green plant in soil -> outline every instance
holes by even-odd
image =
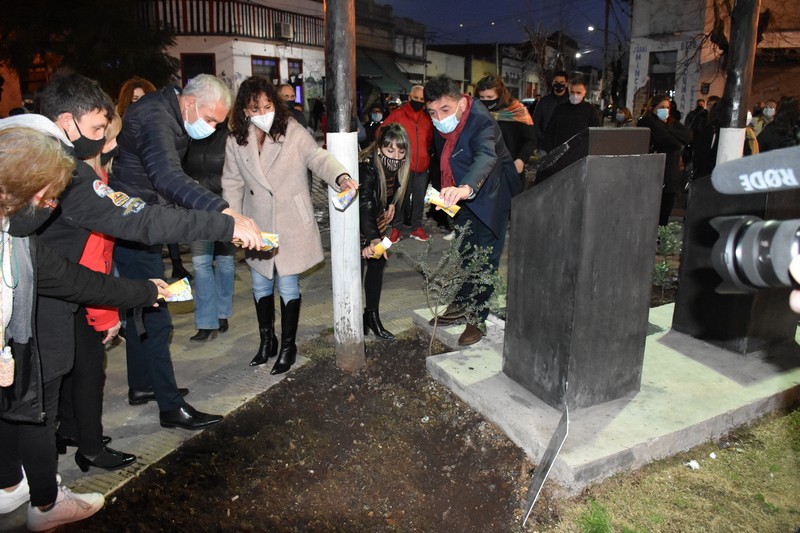
[[[491,248],[477,247],[463,242],[471,232],[469,222],[462,226],[456,226],[454,237],[437,261],[432,261],[430,255],[431,245],[430,240],[416,261],[416,266],[423,278],[423,290],[426,296],[427,304],[434,317],[438,317],[446,305],[454,304],[463,306],[466,323],[476,323],[478,317],[483,310],[499,305],[497,297],[484,304],[476,304],[476,296],[485,290],[493,289],[495,294],[504,293],[502,277],[493,269],[489,268],[489,260]],[[465,297],[458,294],[463,284],[470,284],[473,288],[470,294]],[[435,338],[438,319],[434,321],[434,330],[430,339]]]

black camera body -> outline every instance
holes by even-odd
[[[788,264],[800,250],[797,231],[800,227],[800,184],[792,177],[800,178],[800,147],[779,150],[718,165],[711,177],[701,178],[692,182],[687,203],[683,251],[673,321],[673,329],[744,355],[778,344],[793,343],[797,328],[797,316],[789,309],[788,301],[792,283],[788,273]]]

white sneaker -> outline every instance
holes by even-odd
[[[30,531],[46,531],[64,524],[80,521],[91,516],[100,510],[104,504],[104,496],[99,493],[89,493],[79,494],[71,492],[67,487],[59,486],[58,495],[54,507],[48,511],[42,511],[35,507],[29,505],[27,516],[27,526]]]
[[[443,240],[448,241],[452,241],[455,236],[455,231],[451,231],[451,232],[444,236],[443,235]]]
[[[0,490],[0,514],[4,514],[12,512],[23,504],[29,501],[30,497],[29,492],[29,486],[23,469],[23,475],[22,479],[16,488],[11,493],[4,490]]]

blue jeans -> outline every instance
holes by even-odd
[[[287,303],[300,297],[299,284],[299,275],[295,275],[279,276],[276,270],[274,273],[274,278],[270,279],[260,274],[251,268],[253,292],[256,303],[263,297],[273,295],[273,290],[274,282],[277,281],[278,292],[284,303]]]
[[[196,241],[191,244],[192,262],[194,270],[195,292],[195,325],[197,329],[214,330],[219,328],[219,319],[226,319],[232,317],[232,302],[234,283],[234,246],[230,243],[207,241]],[[212,264],[216,258],[216,269]]]

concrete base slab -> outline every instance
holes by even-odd
[[[800,348],[793,346],[766,356],[740,356],[670,330],[673,304],[651,309],[640,392],[621,399],[570,412],[570,434],[551,472],[551,477],[573,494],[616,473],[640,467],[654,460],[672,455],[722,435],[737,427],[754,421],[770,412],[791,406],[800,401]],[[502,373],[502,325],[499,320],[492,320],[486,339],[466,349],[428,358],[427,367],[433,378],[448,387],[469,405],[501,428],[535,463],[539,462],[562,414]],[[464,327],[437,328],[437,339],[457,350],[457,336]],[[415,325],[431,332],[429,310],[419,310],[414,317]]]

